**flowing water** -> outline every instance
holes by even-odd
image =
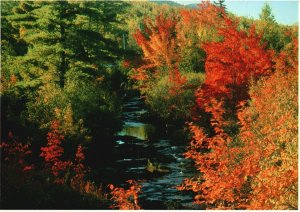
[[[182,138],[182,132],[174,126],[161,127],[141,121],[143,116],[148,112],[145,108],[142,101],[138,97],[134,97],[125,102],[123,115],[124,125],[122,130],[118,134],[118,138],[115,142],[114,150],[111,156],[113,160],[107,163],[102,169],[100,174],[102,182],[112,183],[116,185],[125,186],[126,180],[133,179],[140,182],[142,189],[139,199],[141,205],[143,209],[202,209],[193,204],[193,194],[190,192],[177,191],[176,186],[180,185],[185,178],[194,176],[197,173],[191,162],[183,157],[187,143]]]

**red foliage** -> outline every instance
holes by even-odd
[[[32,153],[30,149],[29,150],[30,145],[29,143],[23,144],[15,139],[11,131],[10,133],[9,131],[8,142],[2,141],[0,145],[1,152],[1,156],[3,160],[3,164],[1,165],[8,166],[12,166],[16,169],[24,171],[28,171],[33,169],[34,166],[32,165],[27,164],[24,158]]]
[[[253,179],[252,187],[253,191],[250,204],[248,209],[296,209],[298,205],[298,171],[297,167],[298,159],[297,155],[298,147],[298,97],[297,93],[298,89],[298,42],[296,37],[279,55],[276,59],[276,71],[271,77],[261,80],[257,85],[253,86],[250,94],[252,102],[251,106],[244,109],[238,114],[242,124],[242,129],[240,136],[243,141],[249,143],[249,146],[256,147],[257,151],[256,154],[260,155],[260,159],[257,163],[261,170],[257,176]]]
[[[223,37],[223,42],[212,42],[202,45],[207,55],[205,66],[206,72],[206,78],[204,86],[197,94],[198,98],[197,102],[200,107],[205,102],[209,101],[210,98],[224,99],[224,98],[228,100],[235,106],[241,101],[249,98],[248,91],[249,83],[251,79],[258,79],[260,76],[269,74],[272,66],[270,53],[266,51],[262,45],[260,44],[261,38],[255,34],[255,30],[253,26],[248,33],[237,30],[237,24],[228,18],[224,18],[225,22],[225,26],[219,29],[219,35]]]
[[[175,68],[175,69],[169,72],[169,79],[171,86],[170,85],[169,91],[170,95],[178,95],[182,92],[183,92],[182,88],[185,84],[187,81],[186,77],[184,77],[182,76],[177,68]]]
[[[222,17],[226,15],[222,9],[212,4],[208,1],[204,1],[196,6],[199,8],[195,9],[181,9],[180,12],[181,16],[181,20],[177,26],[177,36],[179,45],[181,49],[180,53],[186,48],[193,50],[193,49],[198,48],[202,48],[203,41],[204,42],[214,41],[218,39],[217,29],[224,25],[224,21]],[[184,55],[181,56],[185,57]]]
[[[116,204],[111,207],[113,208],[117,208],[123,210],[137,210],[141,209],[139,205],[138,204],[138,193],[140,192],[141,188],[141,186],[137,184],[137,182],[133,180],[129,180],[126,182],[128,182],[130,186],[129,189],[125,190],[124,188],[117,188],[110,184],[109,187],[111,190],[112,199],[115,203]]]
[[[125,68],[129,68],[131,65],[129,60],[125,60],[122,62],[122,66]]]
[[[216,26],[219,26],[222,20],[218,14],[221,12],[219,8],[207,2],[199,4],[199,10],[181,10],[182,21],[179,21],[179,17],[167,17],[162,13],[155,18],[155,22],[145,18],[143,31],[137,30],[133,36],[143,52],[144,65],[134,70],[133,74],[133,78],[139,81],[143,81],[152,77],[152,74],[156,72],[158,68],[165,68],[168,70],[172,70],[177,67],[183,58],[188,57],[187,55],[191,51],[187,49],[195,48],[195,44],[199,48],[203,40],[202,37],[212,37],[210,31],[215,31]],[[193,31],[192,36],[188,35]],[[201,35],[197,33],[201,31]],[[211,39],[203,39],[207,41]],[[215,29],[211,30],[211,28]]]
[[[203,129],[196,126],[190,125],[190,129],[194,135],[189,148],[185,156],[194,160],[199,171],[203,174],[201,178],[186,179],[183,185],[179,186],[179,190],[193,190],[196,194],[195,199],[198,204],[204,203],[209,207],[223,209],[297,209],[298,176],[297,163],[297,136],[298,128],[297,124],[298,104],[297,94],[298,46],[294,40],[279,56],[276,60],[276,72],[269,77],[265,77],[252,85],[250,91],[251,105],[245,108],[245,101],[240,101],[237,106],[241,108],[237,112],[240,128],[240,132],[230,136],[225,129],[232,125],[224,119],[225,111],[222,101],[211,98],[207,101],[202,101],[202,108],[207,112],[212,114],[211,125],[214,131],[212,135],[208,136]]]
[[[71,186],[75,189],[80,190],[85,183],[84,179],[85,175],[86,169],[83,163],[85,156],[83,152],[83,149],[81,145],[79,145],[77,149],[76,155],[75,157],[75,161],[73,165],[73,169],[75,173],[75,175],[72,179],[71,182]]]
[[[2,176],[1,182],[6,184],[3,186],[12,186],[12,188],[17,190],[22,188],[30,179],[33,173],[34,169],[34,165],[28,162],[28,160],[31,155],[30,144],[28,143],[22,143],[16,139],[10,131],[9,135],[6,141],[1,141],[0,148],[1,154],[1,178]]]
[[[69,161],[62,161],[61,158],[64,151],[63,147],[61,147],[61,142],[64,138],[59,129],[60,125],[58,121],[53,121],[51,125],[51,130],[47,135],[47,140],[48,142],[46,147],[42,147],[40,156],[43,157],[46,163],[51,169],[52,173],[56,178],[55,182],[59,183],[63,183],[64,181],[64,173],[65,175],[67,169],[73,164]]]
[[[146,64],[148,65],[143,65],[138,68],[133,69],[133,74],[130,76],[135,80],[140,81],[142,83],[147,80],[150,79],[151,75],[153,74],[155,69],[155,65],[151,64]]]
[[[182,17],[183,23],[186,26],[190,29],[192,29],[192,27],[203,28],[203,29],[207,27],[214,28],[221,25],[219,24],[222,23],[222,17],[218,14],[222,13],[224,17],[225,15],[224,11],[223,9],[212,4],[208,1],[203,1],[202,3],[198,4],[198,8],[196,9],[191,10],[183,9],[180,11]]]
[[[75,157],[75,162],[78,162],[76,163],[81,164],[84,159],[85,159],[85,154],[84,156],[82,145],[79,145],[77,149],[77,151]]]

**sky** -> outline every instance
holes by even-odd
[[[288,24],[290,25],[298,22],[298,1],[296,0],[290,0],[292,1],[284,0],[269,1],[257,0],[248,1],[246,0],[234,0],[236,1],[230,0],[226,0],[225,4],[228,10],[229,11],[239,16],[251,17],[257,19],[259,18],[259,14],[260,14],[263,7],[266,2],[271,6],[273,14],[277,22],[283,24]],[[186,5],[186,4],[190,4],[199,3],[202,1],[200,0],[172,0],[178,3]]]

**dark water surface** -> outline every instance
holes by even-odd
[[[112,160],[104,165],[98,172],[102,182],[111,183],[120,186],[126,186],[126,180],[133,179],[137,181],[141,179],[142,191],[138,198],[143,209],[202,209],[193,204],[193,193],[178,191],[175,187],[181,184],[184,178],[195,176],[196,171],[190,160],[186,160],[183,156],[187,144],[182,137],[182,132],[174,126],[161,127],[141,121],[143,117],[147,112],[141,99],[137,97],[133,97],[125,102],[123,117],[124,124],[123,129],[119,133],[111,156]]]

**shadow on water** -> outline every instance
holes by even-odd
[[[139,197],[141,205],[143,209],[204,209],[193,204],[193,194],[188,192],[177,191],[176,186],[180,185],[185,178],[194,176],[197,173],[191,161],[187,160],[183,156],[186,144],[182,138],[178,135],[182,135],[182,131],[173,126],[163,127],[141,121],[143,116],[148,112],[145,108],[142,101],[137,96],[130,99],[125,103],[123,117],[124,123],[123,128],[118,134],[113,151],[110,156],[111,160],[99,168],[95,177],[101,182],[106,183],[112,183],[116,185],[123,186],[127,179],[141,180],[142,191]]]

